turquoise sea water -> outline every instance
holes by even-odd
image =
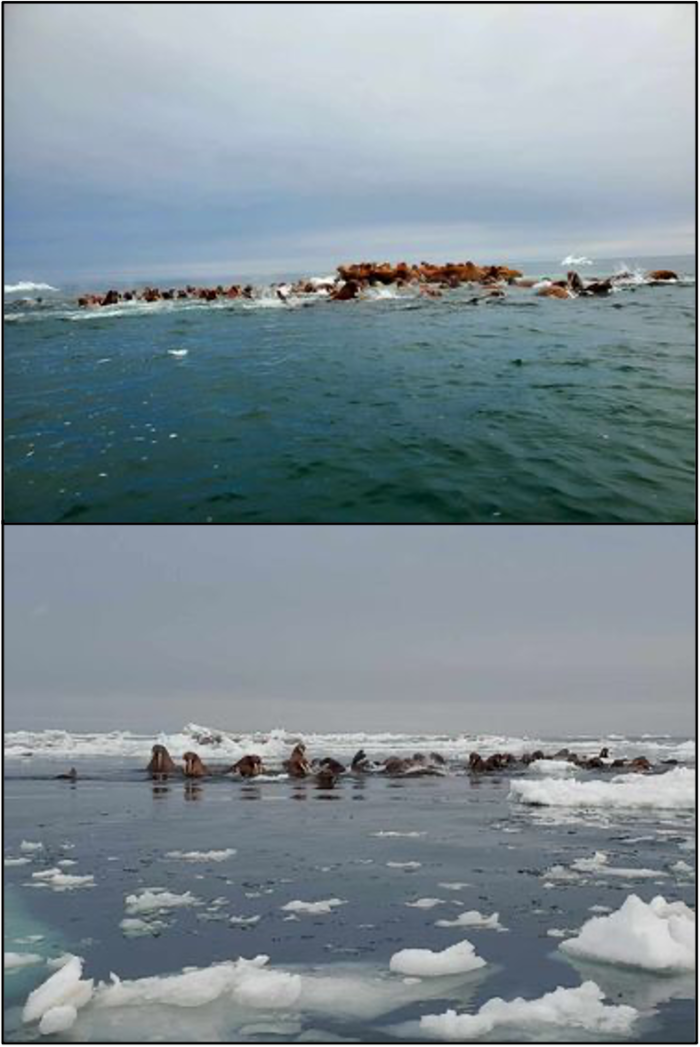
[[[610,297],[561,301],[537,298],[531,290],[511,289],[505,299],[471,305],[474,289],[462,288],[434,301],[405,294],[369,301],[285,305],[270,294],[255,302],[130,304],[103,310],[79,310],[62,294],[45,293],[41,306],[17,304],[18,292],[5,299],[5,416],[6,520],[13,522],[352,522],[691,521],[694,517],[695,447],[695,291],[693,259],[626,259],[631,267],[673,266],[688,278],[672,286],[629,285]],[[560,264],[525,266],[527,274],[562,277]],[[581,270],[584,276],[614,271],[613,262]]]

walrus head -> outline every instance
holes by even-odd
[[[185,764],[184,774],[188,777],[202,777],[208,773],[207,769],[197,754],[191,751],[187,751],[183,756],[183,760]]]
[[[146,770],[152,774],[165,774],[175,772],[176,766],[169,753],[166,747],[160,744],[155,744],[152,748],[152,758]]]

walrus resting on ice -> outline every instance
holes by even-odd
[[[153,776],[169,774],[178,772],[178,768],[172,759],[166,747],[160,744],[157,744],[152,747],[152,757],[145,771]]]
[[[229,773],[236,773],[245,778],[255,777],[263,772],[263,768],[262,759],[256,755],[246,755],[236,762],[233,766],[229,768]]]
[[[183,756],[183,760],[185,764],[184,773],[186,777],[195,778],[203,777],[211,773],[207,767],[202,762],[199,756],[195,752],[188,751]]]

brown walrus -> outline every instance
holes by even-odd
[[[152,748],[152,757],[146,769],[147,773],[154,775],[163,775],[177,772],[178,768],[172,759],[166,747],[157,743]]]
[[[353,758],[351,764],[351,770],[354,772],[358,772],[365,773],[371,770],[370,762],[363,749],[360,749]]]
[[[299,743],[294,748],[288,760],[284,762],[284,767],[291,777],[298,778],[306,777],[310,772],[311,768],[309,762],[305,757],[306,748],[303,743]]]
[[[258,755],[251,754],[243,757],[230,767],[228,773],[238,773],[241,777],[248,778],[257,776],[263,772],[263,767],[262,760]]]
[[[319,767],[320,769],[329,771],[335,775],[338,775],[344,773],[346,769],[344,765],[337,760],[331,757],[325,757],[319,761]]]
[[[209,769],[205,766],[198,755],[194,752],[188,751],[182,757],[185,764],[184,773],[186,777],[195,778],[204,777],[210,773]]]
[[[678,278],[677,274],[673,271],[660,269],[651,271],[647,275],[647,279],[655,281],[662,281],[677,280]]]
[[[535,292],[537,296],[544,297],[550,297],[554,298],[567,299],[571,297],[570,292],[564,287],[553,285],[543,287]]]
[[[638,756],[631,760],[628,766],[631,770],[643,772],[646,771],[651,770],[652,766],[651,762],[645,756]]]

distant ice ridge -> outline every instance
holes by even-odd
[[[648,904],[632,893],[618,910],[609,915],[590,918],[583,926],[577,936],[561,943],[559,948],[574,957],[641,968],[652,971],[694,971],[696,964],[695,941],[696,916],[694,912],[682,902],[668,902],[661,896],[657,896]]]
[[[515,781],[511,784],[509,798],[528,805],[583,808],[650,808],[695,809],[696,774],[689,768],[676,768],[662,774],[637,775],[633,774],[615,776],[609,781],[592,780],[586,781],[546,778],[541,781]]]
[[[42,290],[55,291],[59,289],[46,283],[26,281],[20,281],[15,284],[4,284],[4,293],[25,292],[29,292]]]
[[[333,755],[340,759],[350,759],[359,748],[364,748],[370,758],[383,758],[390,754],[409,755],[417,751],[437,751],[449,759],[466,761],[472,749],[486,754],[508,751],[516,755],[539,749],[552,752],[565,745],[584,755],[596,755],[604,745],[616,756],[646,755],[653,760],[671,758],[688,761],[695,760],[695,741],[663,737],[638,739],[598,735],[544,739],[540,737],[469,734],[372,733],[368,732],[329,733],[295,732],[281,728],[257,732],[237,732],[190,723],[177,732],[155,732],[151,734],[122,730],[107,732],[73,732],[57,729],[6,732],[4,738],[5,757],[15,758],[31,755],[61,759],[102,756],[143,760],[149,758],[153,743],[164,744],[175,756],[194,748],[211,760],[219,759],[233,762],[247,753],[255,752],[273,766],[288,756],[290,747],[303,740],[312,755]]]
[[[577,256],[570,254],[565,257],[560,263],[562,266],[577,265],[592,265],[594,262],[585,256]]]

